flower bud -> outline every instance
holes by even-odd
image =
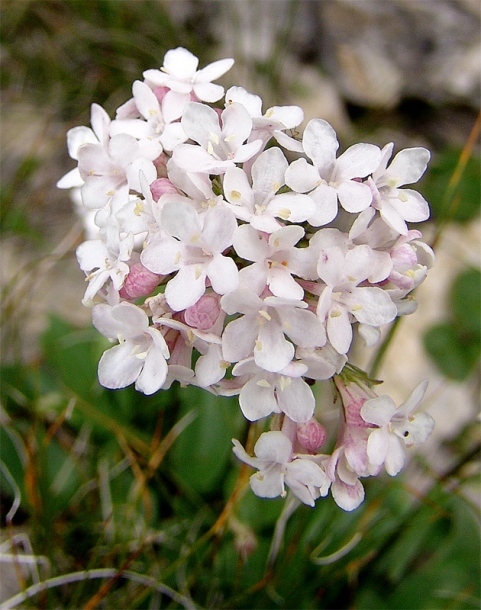
[[[177,190],[169,179],[165,178],[160,178],[153,181],[150,186],[150,189],[154,200],[158,201],[160,197],[164,194],[168,193],[172,193],[176,194]]]
[[[185,310],[184,315],[185,322],[190,326],[204,331],[210,329],[214,325],[218,318],[220,313],[220,307],[218,298],[216,296],[209,294],[204,294],[195,304]]]
[[[119,293],[122,298],[129,299],[135,299],[139,297],[150,295],[160,282],[162,276],[159,275],[152,272],[147,269],[139,262],[134,264],[130,269],[129,273],[125,280],[124,284]]]
[[[336,385],[340,393],[344,409],[345,419],[348,426],[355,427],[369,427],[369,426],[362,417],[360,413],[362,407],[366,401],[376,396],[371,390],[365,389],[355,382],[345,384],[340,377],[336,377],[335,380]]]
[[[311,418],[307,423],[297,425],[297,441],[310,453],[316,453],[318,449],[322,446],[326,439],[326,430],[316,419]]]

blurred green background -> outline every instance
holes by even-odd
[[[480,47],[477,2],[362,1],[356,7],[349,1],[244,0],[240,2],[171,0],[3,0],[1,6],[1,234],[2,338],[0,436],[1,529],[0,548],[0,602],[26,589],[33,597],[11,602],[34,608],[390,608],[478,608],[480,603],[479,566],[479,440],[480,305],[479,214],[480,195],[479,126],[474,48]],[[220,81],[226,86],[238,84],[264,97],[264,106],[298,103],[306,110],[306,120],[317,116],[333,122],[343,149],[355,141],[427,146],[434,152],[429,171],[419,188],[432,205],[433,219],[422,230],[437,252],[438,262],[419,291],[419,312],[399,324],[379,371],[388,392],[401,399],[424,377],[431,379],[427,408],[438,422],[434,437],[400,477],[365,480],[366,501],[354,514],[342,512],[329,497],[314,508],[300,507],[287,522],[284,541],[273,565],[268,564],[269,549],[284,500],[263,501],[241,487],[250,473],[231,458],[231,437],[245,439],[248,431],[235,399],[217,398],[189,387],[146,397],[132,390],[106,391],[97,384],[96,365],[106,343],[90,325],[89,311],[80,304],[85,285],[73,253],[84,237],[67,192],[56,189],[56,181],[74,166],[66,151],[65,134],[70,127],[89,124],[90,103],[101,103],[110,114],[131,95],[131,85],[147,69],[161,66],[166,50],[184,45],[200,58],[200,66],[223,57],[235,57],[237,66]],[[45,580],[52,588],[40,592]]]

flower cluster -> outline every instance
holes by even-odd
[[[69,188],[83,210],[89,238],[77,248],[77,259],[88,280],[83,303],[92,308],[93,325],[115,345],[103,353],[98,367],[99,383],[108,388],[121,388],[131,384],[147,395],[170,387],[172,383],[192,384],[219,395],[238,395],[241,411],[251,423],[276,414],[274,428],[258,437],[253,457],[234,439],[234,455],[259,471],[250,478],[253,491],[261,497],[284,496],[286,486],[308,506],[330,489],[336,503],[347,511],[361,503],[364,491],[358,478],[377,474],[383,466],[393,476],[404,465],[404,446],[424,441],[434,426],[428,414],[410,415],[425,393],[422,383],[398,410],[389,397],[377,397],[361,377],[353,380],[348,355],[355,330],[369,347],[379,340],[382,326],[416,309],[410,293],[423,281],[434,257],[419,231],[407,225],[428,219],[429,205],[419,193],[403,186],[415,183],[425,171],[430,155],[426,148],[408,148],[393,156],[392,142],[381,149],[373,144],[357,143],[338,156],[339,143],[334,129],[323,119],[309,120],[300,140],[293,135],[305,117],[298,106],[276,106],[263,111],[261,98],[236,85],[227,91],[213,83],[233,65],[233,59],[219,60],[199,70],[197,57],[179,47],[166,53],[162,69],[148,69],[132,88],[132,98],[118,108],[113,121],[99,104],[91,107],[91,127],[76,127],[67,132],[68,151],[79,164],[58,182],[59,188]],[[327,439],[312,387],[317,380],[334,382],[342,402],[337,440],[331,454],[318,452]]]

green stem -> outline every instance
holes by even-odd
[[[398,327],[402,317],[397,317],[394,321],[389,330],[387,334],[377,352],[369,369],[369,377],[372,379],[376,377],[378,373],[383,360],[386,353],[394,337],[396,331]]]

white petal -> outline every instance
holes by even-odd
[[[400,186],[406,184],[411,184],[417,182],[425,172],[428,163],[431,155],[427,149],[420,147],[415,147],[402,150],[396,155],[383,177],[391,181],[395,182],[395,186]]]
[[[334,500],[339,507],[346,511],[352,511],[360,505],[364,499],[365,494],[363,486],[359,480],[356,481],[354,485],[348,485],[338,479],[331,486],[331,492]]]
[[[273,320],[259,326],[258,339],[255,344],[254,353],[255,361],[257,365],[267,371],[276,372],[282,370],[294,358],[294,346],[286,340],[283,333],[277,323]]]
[[[316,205],[316,211],[308,220],[309,223],[314,226],[322,226],[328,224],[336,217],[338,210],[338,198],[336,190],[325,183],[323,183],[310,193],[310,196]]]
[[[372,201],[372,192],[368,185],[350,180],[348,180],[341,183],[337,188],[337,192],[339,200],[342,206],[347,212],[354,213],[360,212],[369,207]]]
[[[341,248],[336,246],[321,249],[317,265],[317,271],[319,278],[323,280],[327,285],[335,287],[341,283],[343,279],[343,270],[345,258],[344,254]]]
[[[145,119],[149,119],[156,115],[161,115],[159,102],[153,91],[143,82],[137,80],[133,84],[132,90],[137,108],[140,113]]]
[[[245,384],[240,393],[239,398],[239,405],[245,417],[250,421],[256,421],[269,415],[274,412],[279,412],[274,394],[274,388],[258,384],[259,378],[256,376]]]
[[[379,165],[381,158],[381,150],[377,146],[370,144],[360,143],[354,145],[349,148],[337,159],[334,172],[332,178],[334,180],[343,180],[355,178],[363,178],[375,171]]]
[[[405,450],[402,441],[394,435],[390,435],[390,440],[389,451],[386,457],[384,464],[387,473],[391,476],[396,476],[401,470],[404,464],[405,460]]]
[[[367,443],[367,452],[369,460],[373,465],[378,466],[382,465],[385,461],[389,451],[390,445],[390,435],[386,427],[373,430],[370,434]]]
[[[234,150],[238,149],[242,143],[246,141],[251,133],[252,129],[252,119],[247,111],[241,104],[233,103],[225,108],[221,114],[222,124],[222,138],[233,141],[235,144]]]
[[[284,487],[282,471],[280,466],[276,466],[265,473],[257,473],[251,476],[250,481],[250,485],[253,492],[260,497],[273,498],[284,494]]]
[[[254,453],[259,459],[268,460],[275,463],[284,464],[288,462],[291,458],[292,450],[292,444],[288,437],[279,431],[272,431],[270,432],[262,433],[254,446]]]
[[[67,146],[70,157],[74,159],[78,159],[78,151],[81,146],[88,143],[94,144],[98,144],[99,142],[92,129],[84,126],[78,126],[67,131]]]
[[[304,291],[302,287],[297,283],[288,270],[282,267],[277,267],[273,266],[268,272],[268,276],[267,283],[273,295],[288,299],[294,299],[299,300],[303,299]]]
[[[239,103],[244,106],[249,113],[251,117],[260,117],[262,112],[262,99],[258,96],[247,91],[243,87],[233,86],[226,91],[225,100],[226,105],[235,102]]]
[[[236,252],[240,257],[246,260],[263,262],[267,258],[270,249],[268,243],[263,237],[261,233],[248,224],[245,224],[238,227],[235,231],[233,237],[233,245]]]
[[[395,202],[396,207],[405,220],[409,222],[421,222],[428,219],[430,214],[429,205],[425,199],[416,191],[409,189],[400,189],[398,192],[399,196],[399,200]]]
[[[229,257],[218,254],[216,254],[206,268],[206,273],[211,283],[213,290],[218,294],[223,295],[232,292],[237,289],[239,284],[238,269],[233,259]]]
[[[230,362],[236,362],[244,359],[252,355],[253,350],[258,331],[254,320],[254,316],[245,316],[230,322],[226,327],[222,335],[222,346],[224,359]]]
[[[237,226],[237,222],[233,213],[229,208],[222,206],[216,206],[207,210],[203,217],[204,224],[202,234],[203,241],[209,248],[212,253],[218,253],[222,252],[232,245],[232,240],[233,234]]]
[[[329,123],[321,119],[312,119],[307,125],[303,137],[303,143],[304,149],[307,155],[313,162],[322,177],[327,178],[330,174],[334,165],[337,150],[339,145],[335,131]]]
[[[317,316],[313,312],[299,308],[287,307],[283,307],[277,309],[284,333],[298,346],[303,348],[312,347],[320,347],[324,345],[326,341],[325,331]]]
[[[388,293],[381,288],[375,287],[359,287],[351,289],[350,294],[343,298],[343,301],[350,311],[359,322],[373,326],[380,326],[390,322],[397,316],[397,309]]]
[[[261,153],[254,163],[251,170],[253,182],[253,188],[262,199],[270,195],[274,195],[284,184],[284,174],[288,164],[284,155],[278,147],[273,147]]]
[[[346,354],[348,351],[352,341],[352,329],[348,314],[344,309],[337,308],[334,304],[330,311],[327,320],[327,326],[326,328],[329,341],[339,354]]]
[[[249,456],[245,450],[237,439],[232,439],[233,447],[233,452],[239,460],[243,461],[250,466],[256,469],[260,467],[262,461],[257,458]]]
[[[198,83],[193,83],[193,91],[198,99],[207,102],[215,102],[221,99],[224,93],[224,89],[222,86],[208,82],[202,82]]]
[[[192,139],[197,142],[206,149],[213,134],[219,136],[220,134],[220,128],[218,115],[212,108],[204,104],[192,102],[186,105],[181,121],[184,132]]]
[[[309,385],[302,378],[288,378],[289,381],[283,390],[278,384],[277,389],[277,396],[279,408],[293,421],[297,423],[305,423],[311,419],[313,415],[315,407],[315,398]]]
[[[206,354],[199,357],[195,366],[195,374],[197,381],[201,387],[207,387],[217,382],[224,377],[226,368],[222,366],[222,353],[220,345],[210,345]]]
[[[234,59],[230,58],[226,58],[224,59],[218,60],[209,64],[197,72],[194,79],[195,83],[205,82],[209,82],[215,80],[219,78],[229,70],[230,70],[234,63]],[[216,100],[205,100],[208,101],[218,101]]]
[[[166,360],[163,357],[157,350],[151,349],[144,361],[144,365],[134,387],[139,391],[147,395],[151,395],[160,389],[166,380],[168,368]]]
[[[309,164],[306,160],[301,158],[292,162],[286,170],[285,175],[286,184],[294,191],[301,193],[305,193],[314,189],[319,184],[320,178],[318,170],[314,166]]]
[[[165,290],[165,294],[168,305],[175,311],[181,311],[195,304],[205,292],[205,281],[206,277],[204,269],[199,265],[189,265],[180,269],[174,278],[168,282]]]
[[[114,347],[104,352],[99,362],[98,369],[98,375],[100,384],[105,387],[111,389],[116,389],[126,387],[136,380],[143,366],[143,361],[131,355],[133,346],[127,341],[122,344]]]
[[[100,239],[96,239],[94,240],[88,240],[79,245],[76,250],[76,255],[80,268],[84,271],[88,272],[100,267],[104,267],[105,261],[110,259],[110,254],[104,242]]]
[[[163,67],[166,73],[174,76],[179,79],[187,79],[193,77],[197,69],[199,61],[198,58],[185,48],[179,47],[175,49],[167,51],[164,57]]]
[[[316,205],[312,199],[307,195],[294,193],[283,193],[274,197],[267,206],[267,212],[287,221],[294,223],[302,222],[311,217],[316,213]]]
[[[275,106],[268,109],[265,114],[265,117],[273,121],[281,123],[285,129],[293,129],[301,124],[304,119],[304,111],[298,106]]]
[[[184,202],[167,202],[163,207],[161,215],[161,220],[163,228],[172,236],[189,245],[197,245],[201,232],[201,226],[197,212],[193,206]]]
[[[428,386],[428,381],[424,380],[417,385],[406,400],[399,408],[397,414],[400,415],[407,416],[420,404],[424,397],[424,395]]]
[[[366,401],[361,408],[360,412],[362,417],[367,422],[382,427],[387,426],[396,411],[396,406],[393,400],[388,396],[384,395]]]
[[[419,444],[424,442],[431,434],[434,428],[435,423],[432,417],[428,414],[424,412],[420,412],[409,418],[403,428],[404,432],[402,436],[405,445],[409,446],[413,444]]]

